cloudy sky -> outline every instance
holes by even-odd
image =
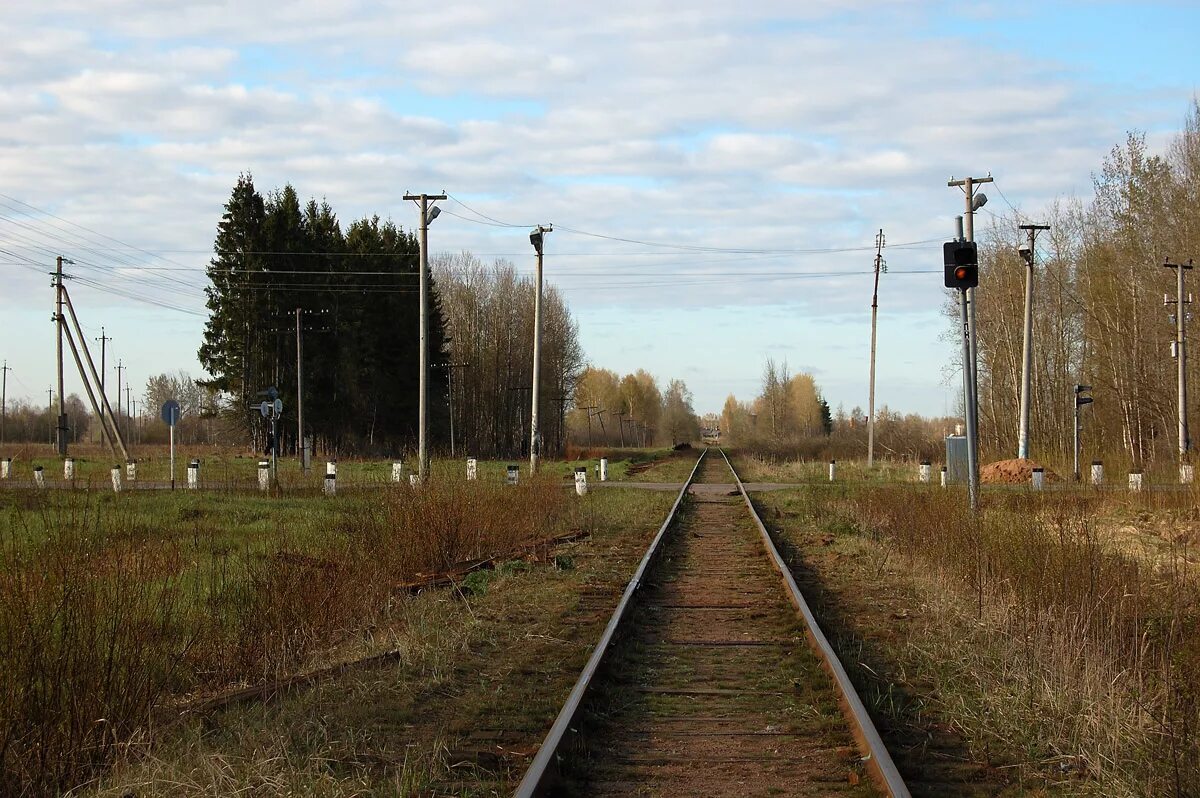
[[[467,251],[533,268],[526,226],[548,222],[547,278],[566,292],[593,364],[686,379],[700,411],[718,409],[728,393],[752,397],[767,356],[814,374],[833,406],[866,405],[873,241],[882,227],[888,243],[880,303],[879,401],[899,410],[936,414],[951,410],[957,386],[943,374],[951,353],[943,334],[940,247],[963,203],[949,177],[994,174],[988,210],[1036,213],[1058,194],[1086,195],[1105,152],[1135,128],[1159,146],[1178,129],[1197,90],[1200,7],[1193,2],[872,2],[853,0],[557,3],[435,3],[297,0],[287,4],[218,0],[5,0],[0,18],[0,359],[7,359],[9,396],[44,402],[54,374],[53,295],[45,275],[57,253],[75,259],[73,297],[89,335],[111,334],[110,359],[122,358],[135,385],[162,371],[201,372],[195,357],[203,325],[203,271],[222,209],[239,172],[251,172],[261,191],[292,183],[303,197],[327,198],[344,222],[375,212],[408,227],[417,214],[401,197],[406,190],[451,194],[430,234],[433,251]]]

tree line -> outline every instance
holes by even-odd
[[[977,325],[981,447],[996,456],[1016,456],[1017,445],[1026,264],[1017,251],[1026,238],[1016,225],[1032,221],[1051,225],[1039,238],[1034,277],[1031,454],[1034,458],[1072,451],[1075,384],[1091,385],[1095,402],[1084,410],[1083,435],[1087,452],[1118,454],[1135,466],[1176,458],[1178,415],[1176,365],[1170,346],[1175,336],[1176,275],[1163,262],[1186,263],[1200,254],[1200,105],[1193,102],[1182,129],[1163,153],[1150,152],[1144,133],[1131,132],[1123,143],[1112,148],[1094,176],[1091,198],[1060,198],[1039,218],[1029,219],[1015,211],[997,216],[980,240],[980,281]],[[1195,385],[1197,358],[1188,362],[1188,383]],[[1194,420],[1197,406],[1193,389],[1187,411]],[[1189,285],[1198,287],[1195,270],[1185,272]],[[947,315],[956,320],[957,308],[947,307]]]
[[[211,377],[200,384],[218,397],[213,410],[224,430],[252,441],[259,450],[268,445],[265,425],[257,409],[268,387],[276,387],[285,407],[280,449],[295,451],[298,368],[303,372],[304,431],[322,452],[397,454],[414,446],[418,433],[419,345],[419,244],[414,234],[376,216],[354,220],[344,232],[330,204],[311,199],[303,208],[292,185],[261,196],[249,175],[240,176],[217,228],[207,290],[209,315],[198,358]],[[431,446],[448,450],[453,430],[461,451],[482,456],[515,456],[528,451],[533,328],[533,283],[505,261],[486,266],[468,253],[432,259],[429,278],[428,409]],[[542,448],[552,455],[565,445],[565,417],[583,361],[576,326],[562,297],[550,287],[543,299]]]
[[[571,442],[578,446],[635,446],[672,445],[700,440],[701,433],[700,424],[693,407],[693,395],[683,380],[670,379],[662,389],[653,375],[641,369],[623,376],[612,370],[588,366],[579,376],[574,405],[566,416]]]

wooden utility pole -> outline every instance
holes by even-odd
[[[1163,263],[1163,267],[1176,269],[1177,287],[1177,299],[1173,301],[1176,306],[1176,340],[1173,342],[1177,361],[1178,403],[1178,447],[1181,463],[1186,461],[1190,448],[1187,413],[1186,334],[1187,312],[1184,305],[1192,303],[1190,295],[1185,298],[1184,287],[1184,272],[1193,268],[1193,263],[1190,258],[1186,263],[1172,263],[1168,260]],[[1164,305],[1172,304],[1171,300],[1164,296]]]
[[[123,366],[123,358],[114,369],[117,371],[117,412],[114,421],[114,426],[119,430],[120,426],[121,404],[121,373],[126,367]]]
[[[470,363],[465,362],[437,364],[447,370],[448,410],[449,416],[450,450],[451,458],[455,457],[455,434],[454,419],[453,390],[453,370],[457,368],[466,368],[470,367]]]
[[[0,365],[0,444],[4,443],[5,439],[6,415],[7,408],[6,399],[6,382],[7,372],[13,370],[7,366],[6,359],[1,367]]]
[[[59,398],[57,427],[57,451],[60,456],[65,456],[67,452],[67,429],[68,425],[65,410],[63,351],[64,326],[62,289],[63,285],[63,263],[71,262],[59,255],[56,259],[56,269],[54,282],[56,302],[56,310],[55,317],[57,337],[56,354],[57,384]]]
[[[612,415],[617,417],[619,426],[620,444],[621,448],[624,448],[625,444],[624,431],[624,417],[627,413],[624,409],[619,411],[612,411]]]
[[[882,257],[882,249],[885,245],[885,237],[882,227],[876,237],[877,252],[875,257],[874,270],[874,285],[872,303],[871,333],[869,379],[868,451],[867,466],[872,469],[874,456],[875,390],[875,375],[877,327],[878,293],[879,281],[881,272],[885,267]]]
[[[104,327],[102,325],[100,337],[93,339],[101,343],[101,359],[100,376],[101,380],[99,388],[101,394],[105,396],[106,362],[106,342],[113,339],[106,335]],[[107,428],[102,423],[101,427],[102,443],[107,437]]]
[[[303,361],[302,348],[301,307],[296,307],[295,313],[296,357],[297,379],[297,451],[302,471],[307,472],[307,462],[305,458],[306,446],[304,435],[303,410]]]
[[[404,201],[418,201],[420,210],[419,257],[419,404],[418,479],[423,482],[427,477],[429,472],[427,403],[428,399],[427,373],[429,364],[428,359],[428,231],[429,223],[441,213],[438,207],[429,208],[430,200],[446,200],[445,193],[437,195],[423,194],[404,194]]]

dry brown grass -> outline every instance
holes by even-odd
[[[924,611],[928,667],[936,673],[939,697],[956,723],[983,739],[1000,739],[1026,750],[1034,764],[1084,783],[1080,791],[1108,795],[1200,795],[1200,586],[1186,562],[1190,553],[1182,547],[1152,563],[1123,556],[1097,535],[1095,518],[1138,505],[1142,513],[1190,500],[1187,494],[1133,497],[1095,493],[1053,494],[1015,493],[987,495],[981,512],[973,517],[960,493],[897,487],[809,490],[807,503],[813,519],[828,529],[863,533],[911,564],[909,570],[925,579],[931,601]]]
[[[434,482],[419,490],[402,485],[348,502],[311,499],[312,519],[308,526],[275,529],[250,548],[209,547],[208,538],[237,534],[244,518],[271,517],[270,499],[226,500],[227,517],[198,515],[190,537],[155,534],[155,523],[139,513],[149,504],[168,516],[181,511],[180,498],[167,495],[128,500],[95,494],[6,495],[0,542],[0,736],[0,795],[50,795],[95,778],[127,741],[150,726],[164,705],[186,694],[280,677],[302,667],[318,653],[356,640],[389,617],[397,586],[418,574],[439,571],[461,560],[497,554],[564,529],[575,521],[573,496],[551,480],[528,480],[516,488],[481,482]]]

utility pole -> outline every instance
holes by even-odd
[[[101,336],[95,339],[101,343],[101,365],[100,374],[101,380],[100,389],[101,393],[105,393],[106,361],[106,342],[114,339],[105,335],[105,329],[102,325],[101,332]]]
[[[1025,300],[1024,315],[1022,375],[1020,398],[1019,433],[1018,459],[1029,459],[1029,430],[1031,395],[1033,295],[1034,267],[1036,256],[1036,239],[1038,231],[1049,230],[1049,225],[1039,224],[1023,224],[1018,228],[1027,231],[1028,243],[1019,250],[1026,264]]]
[[[530,235],[530,241],[536,251],[536,268],[534,314],[534,326],[532,392],[530,470],[531,474],[536,474],[540,450],[539,414],[540,392],[541,316],[541,307],[543,276],[543,251],[544,235],[552,231],[552,226],[539,225]]]
[[[450,363],[437,364],[438,366],[446,369],[447,373],[447,379],[450,442],[450,449],[451,457],[455,458],[455,435],[454,420],[453,397],[453,380],[452,376],[454,368],[467,368],[471,364],[464,362]]]
[[[868,437],[868,460],[867,465],[869,469],[873,467],[874,443],[875,370],[876,356],[878,293],[879,282],[881,270],[887,270],[882,257],[882,249],[885,245],[885,237],[882,227],[876,237],[877,252],[875,257],[874,272],[874,288],[871,308],[872,309],[870,357]]]
[[[577,409],[585,412],[588,426],[588,437],[587,441],[589,446],[593,445],[593,441],[591,427],[591,418],[592,416],[591,411],[596,409],[597,406],[579,406]]]
[[[126,374],[126,384],[125,388],[126,396],[126,412],[127,416],[125,434],[125,438],[128,439],[131,437],[130,432],[133,421],[133,406],[131,396],[131,384]]]
[[[5,360],[2,367],[0,367],[0,444],[4,443],[5,439],[6,415],[7,406],[6,401],[6,382],[7,372],[13,370],[7,366],[7,361]]]
[[[1173,344],[1177,361],[1178,401],[1178,447],[1181,463],[1186,461],[1190,448],[1187,415],[1186,335],[1187,312],[1184,306],[1193,300],[1189,294],[1185,299],[1184,286],[1184,272],[1193,268],[1193,263],[1190,258],[1186,263],[1172,263],[1168,260],[1163,263],[1163,267],[1176,269],[1177,286],[1176,313],[1176,339]],[[1164,295],[1164,305],[1172,304],[1170,300]]]
[[[297,451],[302,471],[307,472],[307,462],[305,458],[306,446],[304,435],[303,412],[303,367],[302,344],[301,315],[302,311],[300,307],[296,307],[295,312],[296,355],[297,381]]]
[[[446,194],[433,195],[425,194],[414,195],[405,193],[403,199],[407,201],[418,201],[420,211],[419,256],[419,406],[418,479],[423,482],[427,478],[429,469],[429,461],[427,437],[428,431],[427,403],[428,397],[427,375],[428,363],[428,224],[440,214],[440,208],[428,206],[431,200],[446,200]]]
[[[101,395],[105,395],[106,361],[106,342],[113,339],[106,335],[104,327],[102,325],[100,337],[93,339],[101,343],[101,367],[100,372],[101,382],[99,387]],[[101,432],[102,440],[107,437],[107,429],[105,425],[101,423]]]
[[[624,435],[624,417],[627,413],[624,409],[619,411],[611,411],[613,416],[617,417],[619,426],[620,444],[621,448],[624,448],[625,444]]]
[[[57,432],[57,451],[60,456],[65,456],[67,452],[67,432],[68,425],[65,408],[63,354],[64,321],[63,310],[63,263],[74,263],[58,255],[56,259],[56,271],[54,275],[54,283],[56,298],[56,312],[55,316],[57,336],[56,357],[57,381],[59,397]]]
[[[974,242],[974,212],[986,205],[987,197],[984,193],[976,193],[977,184],[995,182],[990,174],[984,178],[968,177],[961,179],[951,178],[946,185],[950,187],[962,187],[965,197],[965,232],[963,238],[966,242]],[[968,357],[966,366],[970,368],[970,381],[973,395],[977,387],[977,333],[976,329],[977,307],[977,295],[974,287],[964,293],[967,313],[967,347]],[[978,409],[977,402],[967,409],[972,415],[967,425],[969,429],[974,429],[977,436],[978,428]],[[978,464],[977,459],[970,466],[973,485],[978,485]]]
[[[53,387],[48,390],[48,410],[49,432],[49,441],[52,446],[54,443],[54,429],[53,398]]]
[[[121,373],[126,367],[123,366],[123,358],[114,369],[117,371],[117,413],[114,421],[114,425],[117,429],[119,435],[121,408]]]

